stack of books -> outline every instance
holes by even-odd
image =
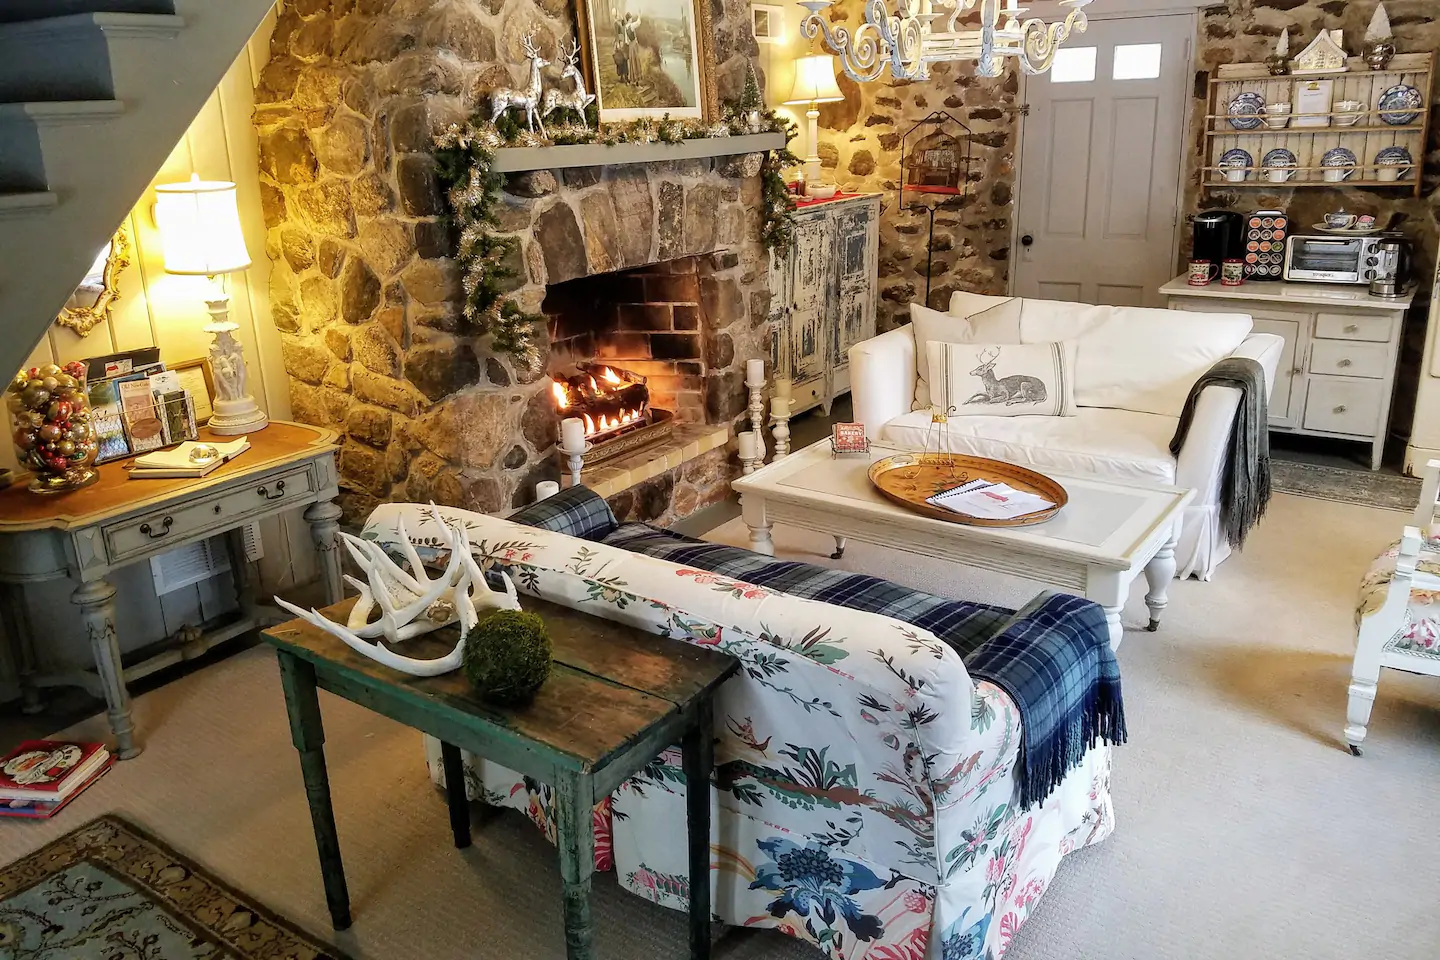
[[[0,761],[0,816],[33,819],[49,819],[107,771],[113,763],[113,757],[103,744],[42,740],[23,743]]]

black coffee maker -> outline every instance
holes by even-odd
[[[1210,261],[1218,269],[1228,259],[1244,260],[1245,254],[1244,231],[1245,217],[1238,212],[1217,210],[1198,213],[1193,217],[1193,248],[1192,259]]]

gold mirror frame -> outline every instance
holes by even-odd
[[[74,331],[81,337],[87,336],[95,326],[107,318],[111,308],[121,295],[118,288],[120,272],[131,264],[130,242],[123,225],[111,240],[102,282],[102,289],[92,307],[64,307],[56,319],[57,323]]]

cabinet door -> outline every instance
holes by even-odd
[[[791,312],[791,283],[793,268],[793,252],[787,252],[783,257],[770,252],[770,285],[771,295],[768,316],[773,332],[771,340],[772,347],[771,368],[772,376],[790,376],[792,370],[789,329]]]
[[[834,218],[834,261],[837,275],[835,286],[837,292],[835,332],[831,361],[838,368],[848,367],[848,350],[854,344],[873,337],[876,329],[875,281],[878,246],[878,200],[874,203],[852,204]]]
[[[1298,315],[1252,311],[1255,332],[1277,335],[1286,340],[1277,368],[1268,408],[1268,421],[1271,426],[1293,428],[1300,425],[1304,388],[1303,346],[1308,337],[1308,315]]]
[[[789,374],[797,384],[825,379],[831,339],[828,304],[833,289],[829,225],[824,217],[806,218],[797,220],[792,256],[791,303],[789,337]]]

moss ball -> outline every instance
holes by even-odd
[[[463,669],[469,681],[483,700],[503,706],[521,706],[531,702],[550,674],[552,663],[552,645],[543,621],[538,615],[521,611],[499,610],[482,619],[468,634],[463,653]]]

